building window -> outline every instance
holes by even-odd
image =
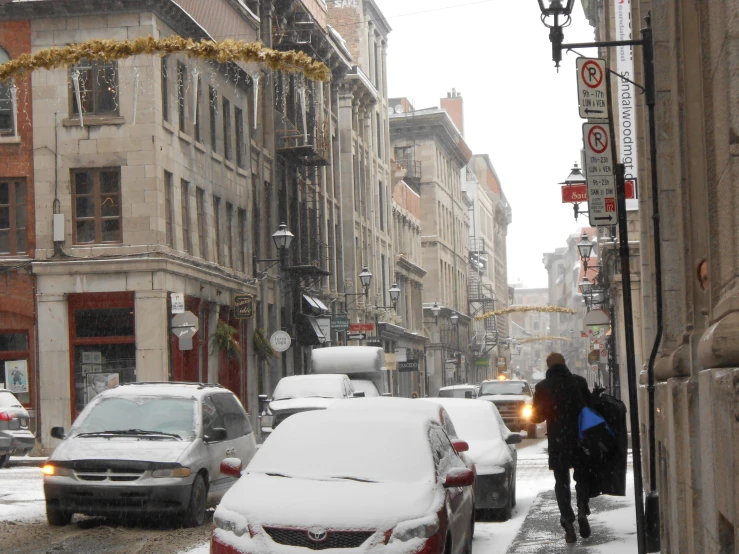
[[[122,241],[120,168],[105,168],[103,169],[82,169],[72,170],[73,194],[73,239],[75,244],[88,244],[113,243]]]
[[[27,201],[26,182],[22,180],[0,181],[0,255],[13,255],[27,252]]]
[[[79,90],[83,114],[98,115],[117,115],[119,110],[118,97],[118,75],[116,62],[92,61],[83,60],[79,64],[72,67],[72,76],[79,70]],[[72,105],[72,113],[76,115],[80,114],[74,82],[71,87]]]
[[[198,234],[200,256],[204,259],[208,259],[206,236],[206,227],[204,205],[204,197],[205,191],[198,187],[196,191],[197,228]]]
[[[238,255],[237,262],[237,269],[242,272],[245,272],[246,246],[245,242],[246,230],[246,209],[238,209],[238,224],[237,233],[238,231],[236,250]]]
[[[223,98],[223,125],[224,147],[224,158],[227,160],[231,160],[232,156],[231,141],[231,115],[230,102],[225,98]]]
[[[188,182],[185,180],[181,180],[181,206],[182,222],[183,244],[183,250],[189,254],[192,254],[192,243],[190,227],[190,196],[189,191],[190,187]]]
[[[259,206],[258,189],[257,187],[258,177],[256,173],[252,173],[252,211],[253,231],[252,235],[253,265],[253,275],[257,275],[259,272],[257,259],[261,256],[260,239],[260,225]]]
[[[244,136],[243,113],[241,109],[235,107],[234,111],[235,121],[236,152],[236,163],[238,167],[243,168],[244,166]]]
[[[26,371],[24,376],[22,368],[10,369],[9,375],[7,375],[10,381],[5,383],[5,388],[12,390],[16,389],[15,395],[22,404],[27,405],[31,403],[31,397],[29,392],[20,392],[24,387],[26,391],[33,390],[33,372],[31,368],[32,361],[29,349],[29,336],[27,331],[17,330],[4,330],[0,332],[0,369],[7,368],[4,362],[15,362],[25,361]],[[5,382],[6,378],[6,371],[1,371],[0,376]]]
[[[385,226],[385,217],[384,210],[385,212],[384,193],[383,184],[381,180],[379,183],[379,208],[380,230],[384,232]]]
[[[217,109],[218,93],[213,87],[209,87],[209,108],[210,130],[210,138],[212,151],[217,153]]]
[[[168,64],[169,58],[165,56],[161,58],[161,83],[162,105],[162,116],[164,121],[169,121],[169,99],[168,76]]]
[[[178,81],[177,86],[178,108],[179,130],[184,133],[186,132],[186,104],[185,91],[187,79],[187,69],[184,63],[177,61],[177,75]]]
[[[15,126],[16,128],[16,101],[13,92],[14,82],[10,80],[7,84],[0,82],[0,136],[14,136],[16,133]],[[0,46],[0,65],[10,61],[10,57],[4,49]]]
[[[268,257],[270,255],[273,242],[271,239],[271,234],[275,231],[271,230],[277,226],[273,227],[272,214],[272,189],[271,185],[268,181],[264,181],[264,207],[266,213],[262,214],[265,222],[266,230],[264,237],[265,241],[263,250]]]
[[[225,258],[225,266],[234,267],[233,258],[233,246],[232,242],[233,226],[233,204],[226,202],[226,218],[225,241],[225,247],[226,251]]]
[[[166,244],[170,247],[174,248],[173,215],[174,211],[172,206],[173,198],[172,190],[173,188],[173,175],[169,172],[165,171],[165,216],[166,238]]]
[[[214,224],[216,252],[216,261],[219,265],[223,265],[223,255],[224,249],[221,242],[220,207],[221,199],[217,196],[213,195]]]
[[[198,75],[196,86],[196,104],[194,108],[195,112],[194,135],[196,142],[202,143],[200,117],[201,119],[201,104],[202,88],[201,79]]]

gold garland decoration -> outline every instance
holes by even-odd
[[[578,310],[556,306],[513,306],[484,313],[474,318],[476,320],[482,320],[502,315],[506,315],[512,313],[532,312],[553,313],[561,313],[576,314]]]
[[[218,42],[209,40],[196,41],[178,36],[156,39],[150,36],[129,40],[107,40],[95,39],[80,43],[71,44],[61,48],[54,47],[41,50],[33,54],[22,54],[17,58],[0,65],[0,81],[6,82],[11,78],[40,69],[52,69],[76,64],[85,59],[110,61],[123,59],[142,54],[166,54],[185,53],[190,57],[222,63],[233,62],[258,63],[276,71],[301,73],[311,80],[327,82],[330,78],[330,71],[324,63],[315,60],[305,53],[296,51],[278,51],[268,48],[257,42],[238,41],[230,39]]]
[[[570,342],[573,340],[567,337],[555,336],[542,336],[540,337],[533,337],[521,340],[517,340],[517,344],[524,344],[541,341],[548,341],[561,340]]]

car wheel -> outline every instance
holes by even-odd
[[[533,439],[537,438],[537,426],[535,423],[531,423],[527,429],[527,432],[528,438]]]
[[[452,539],[450,534],[448,534],[446,538],[444,552],[444,554],[452,554],[453,552]]]
[[[509,494],[507,504],[502,508],[491,510],[493,520],[501,522],[508,521],[512,517],[513,497],[513,493]]]
[[[47,502],[46,507],[47,522],[52,526],[67,526],[71,521],[73,513],[59,508],[48,503]]]
[[[205,517],[207,492],[204,480],[202,475],[198,473],[192,487],[190,502],[185,514],[184,523],[186,527],[198,527],[204,524]]]
[[[5,455],[1,455],[0,458],[0,469],[4,467],[6,464],[9,458],[9,455],[7,454]]]

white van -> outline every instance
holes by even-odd
[[[366,397],[391,396],[390,375],[385,363],[385,352],[381,347],[358,346],[339,346],[334,347],[316,349],[312,350],[311,373],[316,374],[343,374],[348,376],[357,392],[364,392]]]

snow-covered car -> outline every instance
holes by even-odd
[[[80,414],[67,434],[59,426],[52,429],[52,437],[62,439],[43,468],[47,518],[50,525],[67,525],[75,512],[90,515],[114,515],[143,514],[166,517],[179,517],[188,526],[203,525],[206,507],[216,505],[235,481],[233,477],[221,473],[221,462],[230,455],[249,461],[256,451],[256,442],[245,410],[232,392],[219,385],[170,383],[130,383],[102,392],[90,402]]]
[[[537,425],[530,420],[533,408],[533,396],[531,388],[528,382],[524,380],[488,380],[481,383],[479,399],[494,403],[508,428],[516,431],[525,430],[530,438],[536,437]]]
[[[308,411],[325,409],[337,400],[349,399],[365,395],[356,392],[351,381],[346,375],[336,374],[328,374],[322,375],[313,374],[283,377],[278,383],[271,398],[261,418],[261,427],[262,437],[268,436],[276,427],[293,414]]]
[[[33,449],[35,442],[35,437],[29,430],[29,414],[12,392],[3,388],[0,392],[0,469],[4,466],[11,455],[24,456]]]
[[[311,550],[387,554],[434,553],[470,554],[474,523],[473,472],[465,467],[442,427],[422,415],[373,412],[328,410],[297,414],[285,421],[262,446],[237,483],[225,496],[215,512],[211,554],[297,554]],[[237,460],[227,460],[224,465],[236,474],[241,470]]]
[[[476,385],[465,384],[460,385],[456,385],[439,388],[438,398],[471,398],[473,399],[478,397]]]
[[[523,440],[520,434],[510,432],[502,423],[494,404],[480,400],[472,401],[461,399],[436,398],[423,400],[437,402],[443,406],[451,417],[457,431],[470,448],[466,453],[474,464],[476,469],[475,497],[478,519],[493,519],[504,521],[510,519],[512,510],[516,503],[516,482],[517,454],[515,445]]]
[[[425,416],[429,421],[437,423],[441,425],[453,444],[457,443],[464,445],[464,437],[459,437],[451,418],[443,406],[437,403],[425,402],[398,397],[362,398],[350,403],[335,403],[328,409],[346,411],[360,411],[364,413],[395,414],[398,418],[403,417],[406,413]],[[462,446],[458,446],[457,450],[460,457],[468,468],[475,470],[474,464]]]

